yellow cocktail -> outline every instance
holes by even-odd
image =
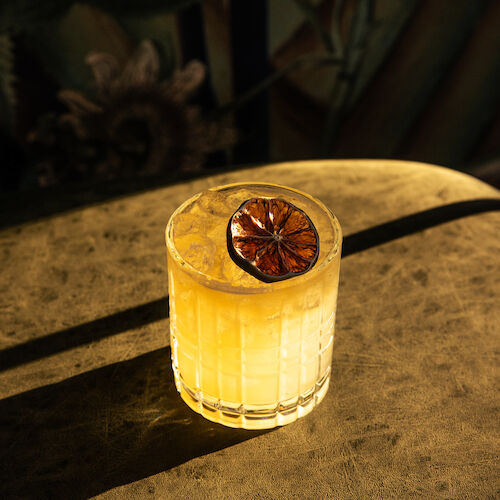
[[[190,407],[210,420],[230,426],[251,429],[269,428],[289,423],[306,414],[324,397],[328,387],[330,375],[342,236],[339,222],[322,203],[294,189],[261,183],[225,185],[208,190],[193,197],[180,206],[171,217],[166,230],[170,304],[170,324],[173,367],[177,388],[183,399]],[[316,228],[319,241],[317,260],[312,268],[303,274],[285,280],[268,283],[260,280],[237,265],[228,252],[227,234],[228,220],[245,201],[255,197],[285,200],[306,213]]]

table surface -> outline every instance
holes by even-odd
[[[459,209],[466,200],[500,199],[500,192],[475,179],[443,168],[407,162],[358,160],[289,163],[251,169],[200,179],[113,200],[1,231],[0,330],[0,496],[36,498],[209,498],[497,498],[500,493],[498,368],[499,364],[500,212],[492,210],[449,220],[440,207],[450,204]],[[332,380],[326,399],[308,416],[288,426],[264,432],[231,429],[212,423],[192,412],[177,396],[171,371],[166,298],[168,293],[163,228],[174,209],[188,197],[208,187],[231,182],[255,180],[280,183],[304,190],[324,201],[340,219],[349,249],[342,261]],[[359,232],[398,218],[407,228],[419,221],[405,216],[421,213],[433,225],[444,214],[441,224],[385,241],[377,230],[365,233],[367,245],[360,245]],[[397,236],[402,224],[388,228]]]

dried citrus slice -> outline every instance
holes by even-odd
[[[285,200],[274,198],[253,198],[244,202],[232,216],[229,221],[227,229],[227,244],[229,253],[234,262],[240,267],[262,281],[271,282],[287,279],[307,272],[316,262],[319,251],[319,239],[317,231],[309,217],[300,209]]]

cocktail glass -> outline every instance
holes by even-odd
[[[210,420],[232,427],[251,429],[271,428],[289,423],[309,413],[326,395],[330,378],[342,236],[338,220],[323,203],[295,189],[266,183],[239,183],[212,188],[190,198],[173,213],[166,228],[172,360],[176,386],[183,400],[194,410]],[[278,198],[293,204],[309,216],[319,234],[319,254],[315,265],[306,273],[285,280],[268,283],[261,281],[238,266],[230,257],[227,246],[227,225],[234,212],[247,200],[255,197]]]

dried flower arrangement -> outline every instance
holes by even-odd
[[[97,92],[94,100],[79,92],[67,89],[59,91],[58,97],[66,105],[68,112],[58,116],[44,117],[39,126],[28,138],[39,160],[36,165],[36,173],[39,184],[45,186],[57,183],[88,178],[97,179],[110,179],[138,174],[145,175],[176,171],[191,172],[200,170],[207,153],[228,147],[235,141],[235,132],[221,121],[207,121],[202,116],[199,108],[189,103],[189,99],[196,91],[205,77],[205,67],[199,61],[191,61],[184,69],[176,71],[169,79],[159,81],[159,55],[152,41],[144,40],[123,67],[119,66],[117,59],[109,53],[90,53],[86,60],[93,72]]]

